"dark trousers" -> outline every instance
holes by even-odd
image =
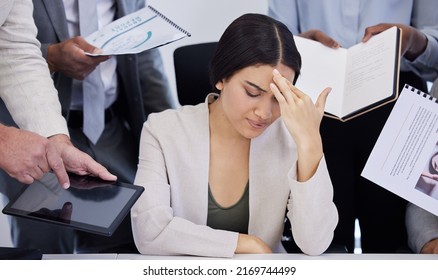
[[[137,168],[138,158],[138,147],[137,143],[130,132],[126,128],[120,118],[113,117],[106,127],[103,135],[95,145],[91,144],[83,133],[81,128],[69,128],[71,138],[74,145],[91,156],[98,162],[106,167],[109,171],[117,176],[119,181],[130,183],[134,181]],[[113,252],[124,253],[137,253],[132,234],[130,215],[128,215],[111,237],[107,237],[80,231],[76,231],[76,240],[75,251],[79,253],[109,253]]]
[[[385,253],[408,252],[405,224],[405,215],[406,201],[398,196],[362,177],[361,173],[384,125],[395,103],[391,103],[344,123],[330,118],[324,117],[321,127],[321,133],[323,141],[323,146],[329,172],[334,188],[334,201],[339,211],[339,222],[335,232],[333,244],[342,244],[352,253],[354,249],[354,227],[355,219],[358,219],[361,231],[361,239],[362,253]],[[427,91],[425,83],[412,73],[401,72],[399,90],[401,91],[403,85],[407,83],[422,90]]]

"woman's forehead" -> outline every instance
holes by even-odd
[[[240,76],[246,80],[253,82],[258,79],[266,79],[271,81],[273,76],[272,70],[277,69],[281,75],[292,82],[295,76],[295,72],[290,67],[280,64],[274,66],[263,64],[261,65],[255,65],[246,67],[235,73],[235,74]]]

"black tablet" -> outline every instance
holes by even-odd
[[[70,227],[79,230],[107,236],[111,236],[129,212],[135,202],[144,190],[142,187],[126,183],[105,181],[89,176],[81,176],[70,174],[71,187],[66,190],[61,187],[56,177],[53,173],[46,173],[43,178],[23,187],[16,197],[8,203],[2,213]]]

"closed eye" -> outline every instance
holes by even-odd
[[[254,94],[252,93],[247,90],[245,90],[246,94],[251,97],[257,97],[261,95],[260,93],[258,94]]]
[[[261,95],[263,93],[268,92],[257,85],[251,82],[247,81],[244,82],[247,84],[245,87],[246,94],[251,97],[257,97]],[[257,92],[256,94],[252,92],[247,89],[248,85],[252,89]]]

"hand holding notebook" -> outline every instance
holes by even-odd
[[[165,16],[150,6],[144,8],[110,23],[101,29],[91,34],[85,38],[89,43],[100,49],[100,53],[87,53],[91,56],[120,55],[123,54],[132,54],[137,53],[154,48],[191,36],[187,31],[182,28]]]

